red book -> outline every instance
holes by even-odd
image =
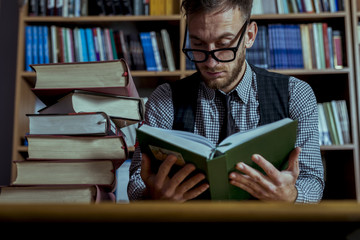
[[[36,96],[47,105],[51,105],[64,96],[74,90],[81,90],[107,94],[121,96],[134,97],[138,98],[139,96],[127,64],[123,58],[119,60],[110,61],[90,62],[70,63],[38,64],[30,65],[36,73],[36,83],[34,88],[32,89]]]
[[[340,31],[336,30],[334,30],[333,33],[333,39],[334,57],[334,63],[335,69],[342,69],[343,67],[343,60],[342,43],[342,39]]]
[[[100,186],[94,185],[82,185],[60,186],[53,186],[40,185],[36,186],[18,186],[2,187],[0,194],[0,203],[38,203],[47,203],[45,204],[54,203],[92,203],[111,202],[115,202],[115,198],[114,193],[107,190]]]
[[[322,25],[323,29],[323,33],[324,47],[325,60],[325,64],[326,68],[331,68],[330,61],[330,53],[329,44],[328,33],[327,31],[328,27],[327,23],[323,23]]]

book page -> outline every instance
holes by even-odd
[[[176,145],[191,152],[202,155],[202,156],[207,157],[210,155],[212,149],[215,148],[215,145],[211,143],[208,139],[200,135],[184,131],[165,129],[153,127],[146,125],[144,125],[139,128],[139,130],[145,132],[150,135],[154,137],[162,140]]]
[[[249,130],[244,132],[239,132],[227,137],[221,142],[217,148],[217,150],[218,150],[223,153],[232,148],[252,139],[262,135],[287,124],[292,122],[294,120],[287,118],[281,120],[252,129]]]

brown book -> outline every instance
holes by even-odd
[[[36,73],[36,81],[35,86],[32,90],[46,105],[50,105],[60,98],[76,89],[101,93],[133,97],[139,97],[138,93],[127,64],[123,59],[118,60],[106,61],[68,63],[44,64],[35,64],[31,66]]]
[[[91,92],[87,92],[79,90],[75,90],[64,97],[60,99],[54,104],[39,110],[39,113],[44,114],[62,114],[86,112],[104,112],[111,117],[112,121],[120,128],[126,126],[142,121],[143,121],[144,117],[145,108],[143,100],[139,98],[101,94]]]
[[[40,135],[44,134],[57,135],[83,135],[87,134],[96,135],[117,135],[120,130],[118,128],[112,121],[106,113],[102,112],[95,112],[91,113],[85,112],[80,113],[58,114],[27,114],[29,121],[29,135]]]
[[[54,186],[50,187],[46,186],[18,186],[2,187],[0,190],[0,203],[27,203],[25,204],[34,203],[96,203],[108,201],[113,202],[115,201],[115,197],[113,192],[106,191],[105,189],[96,185],[85,185],[81,186],[74,185],[70,186]]]
[[[128,159],[128,149],[123,136],[92,136],[88,135],[82,136],[54,135],[27,135],[28,145],[28,151],[29,159],[44,160],[49,160],[70,159],[74,160],[87,159],[100,159],[123,160]]]
[[[110,160],[85,160],[71,161],[67,160],[63,161],[58,161],[35,160],[31,161],[13,161],[14,164],[12,178],[12,186],[46,186],[50,187],[59,186],[88,185],[99,185],[112,190],[116,183],[116,177],[115,173],[116,169],[115,162]]]

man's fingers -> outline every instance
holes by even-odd
[[[252,188],[257,193],[256,198],[258,194],[264,195],[264,190],[267,192],[274,192],[275,188],[274,184],[270,181],[269,177],[266,176],[259,171],[243,163],[239,163],[236,165],[236,169],[247,175],[245,175],[238,173],[234,172],[230,174],[230,179],[237,181],[240,183],[244,185],[248,188]],[[245,190],[242,186],[241,188]]]
[[[239,173],[234,172],[230,174],[230,184],[231,184],[242,189],[246,191],[254,197],[259,199],[263,199],[268,195],[268,191],[267,191],[263,188],[259,182],[254,181],[250,176],[241,174]]]
[[[147,182],[147,180],[151,175],[152,174],[151,169],[150,159],[146,154],[142,154],[141,169],[140,175],[143,181],[146,182]]]
[[[290,153],[289,160],[288,159],[289,163],[287,170],[293,173],[293,175],[297,177],[299,174],[299,163],[298,159],[301,151],[301,148],[299,147],[297,147]]]
[[[183,198],[184,200],[188,200],[193,199],[197,197],[207,190],[209,188],[209,184],[205,183],[188,191],[184,194]]]
[[[162,186],[163,186],[164,183],[169,174],[172,167],[176,161],[177,159],[177,157],[173,155],[168,155],[164,161],[161,164],[158,170],[155,181],[157,185]]]
[[[192,164],[187,164],[182,168],[175,174],[174,175],[168,183],[167,187],[167,191],[174,193],[175,191],[179,186],[185,179],[185,178],[189,176],[189,174],[195,170],[196,169],[194,165]]]
[[[260,155],[258,154],[254,154],[252,157],[252,161],[253,161],[259,166],[263,169],[267,176],[276,183],[278,183],[280,174],[280,171],[277,169],[268,161]]]

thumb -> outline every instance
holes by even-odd
[[[292,172],[293,175],[297,177],[299,174],[299,163],[298,159],[301,151],[301,149],[300,147],[296,147],[290,154],[288,161],[289,163],[287,170],[288,171]]]
[[[151,169],[150,159],[146,154],[142,154],[141,168],[140,175],[143,181],[146,182],[151,175],[152,174]]]

